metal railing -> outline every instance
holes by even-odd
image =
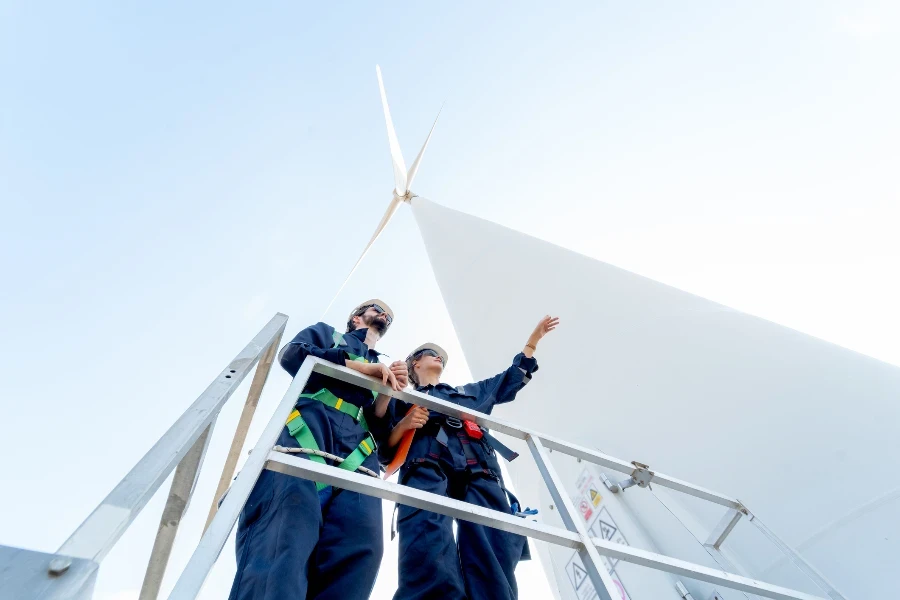
[[[190,501],[215,423],[222,408],[253,368],[257,366],[220,480],[209,515],[215,512],[215,501],[225,489],[231,479],[250,424],[289,317],[278,312],[226,367],[62,545],[57,552],[53,554],[0,546],[0,598],[31,599],[88,599],[92,597],[99,564],[108,553],[171,473],[175,472],[140,594],[140,600],[154,600],[157,596],[180,522]]]
[[[211,506],[205,532],[169,597],[178,600],[195,598],[223,548],[263,468],[327,484],[577,550],[600,599],[611,600],[620,596],[602,561],[603,556],[769,598],[784,600],[824,600],[825,596],[815,596],[732,573],[590,536],[569,498],[548,454],[553,450],[630,477],[616,486],[663,486],[725,507],[726,513],[707,541],[708,548],[717,551],[737,523],[744,517],[755,525],[832,600],[845,600],[813,567],[770,531],[738,500],[632,463],[528,429],[515,426],[507,421],[412,391],[396,391],[343,366],[308,357],[293,380],[220,506],[216,505],[233,474],[251,420],[283,334],[288,316],[279,313],[274,317],[137,464],[54,555],[0,547],[0,574],[8,574],[17,598],[90,598],[98,565],[172,471],[176,470],[140,595],[141,600],[156,600],[179,524],[190,501],[216,418],[224,405],[255,364],[259,363]],[[526,442],[566,528],[559,528],[272,450],[311,373],[320,374],[453,417],[472,420],[482,426]]]
[[[618,592],[601,560],[600,555],[770,598],[785,600],[820,600],[824,598],[663,555],[591,537],[569,498],[547,452],[552,449],[608,469],[628,474],[642,487],[652,483],[725,506],[727,524],[716,529],[714,542],[721,545],[738,519],[745,517],[758,521],[738,500],[628,462],[527,429],[489,415],[464,409],[460,406],[412,391],[394,391],[375,380],[342,366],[308,357],[295,377],[178,581],[170,597],[178,600],[195,598],[216,561],[256,481],[263,469],[325,483],[333,486],[488,526],[577,550],[600,598],[610,600],[618,597]],[[484,427],[526,441],[554,501],[559,508],[566,530],[482,507],[274,451],[273,447],[311,373],[317,373],[379,393],[387,394],[411,404],[416,404],[448,416],[472,420]],[[813,569],[783,543],[778,543],[815,574]],[[826,593],[831,593],[831,587],[820,577]]]

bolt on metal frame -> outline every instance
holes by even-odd
[[[172,471],[176,470],[141,592],[141,600],[156,600],[180,520],[190,501],[212,430],[220,410],[255,364],[259,363],[211,507],[204,534],[169,597],[178,600],[195,598],[219,555],[263,468],[431,511],[577,550],[601,600],[618,598],[618,592],[602,562],[600,555],[766,597],[782,600],[825,600],[826,596],[814,596],[740,575],[589,536],[548,456],[554,450],[601,467],[629,475],[633,486],[646,487],[652,483],[724,506],[728,510],[707,541],[707,547],[717,551],[739,520],[745,516],[832,600],[846,600],[817,571],[774,534],[738,500],[650,470],[646,464],[632,463],[509,423],[501,419],[411,391],[395,392],[378,381],[338,365],[307,356],[220,506],[216,505],[232,476],[251,421],[287,322],[287,316],[279,312],[225,369],[54,554],[26,551],[0,546],[0,576],[20,598],[90,599],[99,563]],[[482,426],[526,442],[566,526],[555,527],[275,451],[273,447],[311,373],[315,372],[451,416],[472,420]]]

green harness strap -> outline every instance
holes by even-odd
[[[338,467],[352,472],[356,470],[375,449],[375,442],[371,435],[363,439],[355,450],[349,455],[348,455]]]
[[[299,411],[295,409],[289,417],[286,423],[289,433],[297,442],[301,448],[305,448],[319,451],[319,447],[310,429],[301,415]],[[309,459],[321,464],[327,464],[323,457],[312,454],[309,454]],[[315,482],[317,492],[328,486],[325,483]]]
[[[367,432],[370,432],[364,414],[363,409],[342,399],[337,397],[326,388],[324,388],[313,394],[300,394],[299,398],[307,398],[317,400],[328,406],[348,415],[358,422],[361,427]]]
[[[324,388],[313,394],[301,394],[300,397],[314,399],[352,417],[357,421],[364,431],[369,431],[362,409],[337,397],[327,389]],[[286,423],[289,433],[297,442],[300,447],[313,450],[320,450],[318,444],[311,431],[298,410],[294,409]],[[339,468],[354,472],[376,448],[373,437],[369,433],[360,443],[357,448],[338,465]],[[312,454],[308,458],[322,464],[327,464],[323,457]],[[316,490],[320,491],[328,486],[324,483],[316,482]]]

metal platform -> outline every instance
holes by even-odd
[[[378,381],[343,367],[308,356],[293,380],[220,507],[215,506],[232,477],[254,413],[287,322],[287,316],[279,313],[261,330],[54,554],[0,547],[0,598],[30,599],[85,599],[91,596],[99,564],[172,471],[176,470],[141,592],[141,600],[156,599],[181,518],[189,504],[213,426],[222,407],[257,363],[257,367],[210,511],[207,528],[169,598],[183,600],[198,596],[262,470],[268,469],[523,535],[537,540],[577,550],[596,592],[602,600],[612,600],[620,597],[602,561],[603,556],[769,598],[784,600],[840,600],[844,598],[808,563],[764,525],[749,509],[736,499],[652,470],[649,466],[614,457],[509,423],[490,415],[462,410],[460,406],[411,391],[395,392]],[[551,526],[271,450],[310,375],[315,372],[451,416],[472,420],[484,427],[526,442],[566,528]],[[668,488],[724,507],[723,519],[706,541],[709,548],[717,552],[741,518],[753,524],[789,558],[823,593],[820,597],[720,570],[590,536],[569,498],[550,459],[552,450],[629,476],[617,486],[645,488],[651,485]]]

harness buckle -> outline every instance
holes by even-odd
[[[462,429],[462,421],[457,418],[448,416],[444,418],[446,425],[454,429]]]

